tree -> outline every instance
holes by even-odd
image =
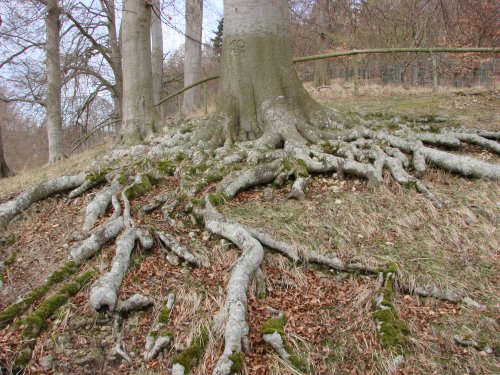
[[[220,56],[222,52],[223,34],[223,32],[224,18],[221,18],[218,22],[217,30],[213,31],[215,35],[211,40],[213,47],[216,56]]]
[[[316,3],[316,8],[317,14],[316,21],[317,27],[316,34],[318,53],[324,53],[328,46],[328,41],[327,37],[328,33],[328,14],[329,0],[318,0]],[[314,85],[316,87],[329,85],[330,83],[327,60],[318,60],[315,62]]]
[[[154,0],[152,4],[152,22],[151,27],[152,49],[152,63],[153,85],[153,95],[155,104],[159,103],[162,95],[163,63],[163,40],[161,18],[161,7],[160,0]]]
[[[61,110],[61,75],[59,46],[60,38],[60,9],[58,4],[58,0],[47,0],[46,5],[47,9],[46,24],[46,48],[47,84],[46,113],[46,123],[48,136],[49,154],[49,164],[56,162],[64,158],[64,149]]]
[[[203,4],[203,0],[186,0],[185,9],[186,28],[185,39],[184,72],[184,85],[188,86],[201,79],[201,46],[202,30]],[[185,114],[196,110],[200,107],[200,88],[196,87],[189,90],[184,93],[182,110]]]
[[[172,374],[189,374],[217,332],[224,331],[224,347],[213,374],[240,373],[244,351],[250,350],[248,291],[252,278],[265,287],[264,262],[265,246],[276,250],[294,262],[313,263],[341,272],[362,273],[382,283],[373,302],[375,326],[381,333],[397,331],[407,334],[408,328],[399,318],[391,300],[394,286],[422,296],[479,306],[465,294],[457,294],[434,285],[408,285],[392,264],[365,264],[363,260],[343,259],[332,253],[320,254],[311,249],[306,252],[269,234],[225,217],[216,207],[234,198],[242,191],[258,185],[273,183],[277,188],[291,182],[289,198],[304,199],[311,173],[326,175],[336,173],[338,178],[349,175],[369,180],[365,187],[376,188],[391,176],[400,185],[419,191],[439,209],[443,203],[421,179],[428,164],[463,176],[500,180],[500,166],[440,149],[473,144],[500,155],[499,132],[446,127],[446,118],[417,118],[341,115],[316,103],[302,87],[293,66],[288,29],[288,6],[286,0],[227,0],[225,6],[225,32],[222,56],[222,76],[216,114],[206,122],[182,124],[168,128],[165,136],[142,147],[130,147],[110,152],[100,167],[75,175],[56,178],[32,187],[15,198],[0,205],[0,243],[5,237],[9,222],[32,204],[53,195],[72,189],[69,197],[74,198],[95,187],[99,189],[85,209],[84,223],[70,251],[70,269],[78,268],[110,242],[115,240],[116,254],[109,269],[94,282],[89,291],[90,305],[97,311],[109,310],[114,320],[114,354],[131,361],[121,344],[120,323],[130,310],[154,304],[152,297],[135,294],[126,301],[120,301],[120,291],[136,242],[148,250],[155,245],[154,237],[168,252],[173,264],[181,259],[193,266],[203,266],[203,262],[176,239],[179,227],[176,220],[183,220],[234,243],[243,252],[230,268],[224,304],[211,322],[204,324],[190,346],[173,358]],[[123,14],[124,126],[126,141],[139,141],[153,132],[155,115],[152,91],[149,42],[150,10],[146,1],[125,1]],[[57,308],[78,291],[94,274],[85,271],[77,280],[40,304],[24,321],[17,366],[26,367],[38,337]],[[283,312],[273,310],[276,316],[262,325],[262,337],[281,357],[284,362],[302,372],[309,371],[286,341]],[[146,361],[159,354],[174,338],[167,326],[174,298],[169,296],[147,336],[144,357]],[[0,327],[4,327],[26,311],[54,285],[49,284],[0,313]],[[154,226],[155,215],[141,219],[159,207],[175,229],[166,225]],[[166,192],[146,195],[155,185]],[[102,221],[111,203],[115,212]],[[208,300],[212,307],[221,305],[210,296]],[[398,342],[386,348],[402,351]],[[138,205],[130,203],[140,196],[145,196]]]
[[[151,7],[146,0],[125,0],[123,4],[122,19],[122,50],[123,58],[122,62],[124,87],[123,104],[122,138],[125,143],[135,143],[143,140],[150,136],[159,128],[159,115],[156,108],[153,96],[153,82],[151,56],[151,39],[150,35],[151,15]]]
[[[5,156],[3,144],[2,129],[2,125],[0,122],[0,179],[3,178],[12,176],[14,174],[10,169],[7,164],[5,160]]]

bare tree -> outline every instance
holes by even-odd
[[[122,132],[123,142],[132,143],[138,142],[153,134],[159,125],[159,115],[156,109],[153,94],[153,85],[151,55],[151,39],[150,35],[151,15],[151,6],[146,0],[125,0],[123,4],[122,19],[122,58],[124,87]]]
[[[15,174],[10,170],[5,160],[5,154],[3,144],[2,128],[2,124],[0,122],[0,178],[10,177],[11,176]]]
[[[203,4],[203,0],[186,0],[185,8],[186,28],[184,66],[184,85],[187,86],[201,79],[201,46],[202,30]],[[183,100],[183,112],[188,113],[199,108],[200,104],[200,90],[198,86],[185,92]]]
[[[151,30],[152,46],[152,63],[153,85],[153,95],[155,104],[161,101],[163,85],[162,87],[163,71],[163,39],[161,17],[161,7],[160,0],[152,0],[152,11],[153,9],[152,18]]]

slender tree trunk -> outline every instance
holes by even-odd
[[[201,79],[201,48],[202,28],[203,0],[186,0],[186,30],[185,47],[184,70],[184,85],[187,86]],[[184,93],[183,106],[182,111],[186,113],[196,110],[200,107],[200,87],[198,86]]]
[[[2,127],[0,123],[0,178],[10,177],[11,176],[15,174],[10,170],[5,160],[4,150],[3,146]]]
[[[327,127],[338,127],[339,116],[315,102],[303,87],[298,77],[292,62],[288,5],[286,0],[255,0],[250,3],[239,0],[226,0],[224,8],[224,41],[222,51],[222,72],[216,112],[213,117],[211,126],[198,130],[198,138],[219,144],[258,139],[263,146],[275,147],[285,140],[293,140],[300,143],[305,142],[304,136],[308,137],[313,133],[307,130],[312,126]]]
[[[137,143],[152,135],[159,125],[159,115],[156,109],[153,96],[153,85],[151,55],[151,40],[150,36],[151,14],[151,6],[144,0],[123,0],[122,26],[123,82],[124,92],[122,110],[123,114],[122,129],[123,143]]]
[[[101,6],[107,16],[107,26],[109,38],[111,65],[115,79],[115,82],[112,95],[114,104],[114,118],[118,119],[122,117],[123,87],[123,79],[122,62],[121,49],[118,30],[116,24],[115,0],[101,0]]]
[[[46,31],[46,44],[47,54],[46,58],[47,74],[47,85],[46,116],[49,152],[49,165],[64,158],[64,150],[61,111],[61,81],[60,58],[59,48],[60,38],[59,32],[60,30],[60,10],[58,4],[58,0],[47,0]]]
[[[317,41],[318,53],[324,53],[328,46],[327,34],[328,30],[328,26],[327,13],[329,0],[318,0],[317,3],[318,10],[318,15],[316,19],[317,27],[316,35]],[[315,87],[325,86],[330,84],[330,81],[328,71],[328,60],[324,59],[316,60],[315,64],[314,83]]]
[[[157,103],[161,100],[162,92],[163,63],[163,41],[161,19],[161,7],[160,0],[153,0],[152,3],[152,22],[151,26],[152,48],[153,93],[155,103]]]

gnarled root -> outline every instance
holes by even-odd
[[[146,340],[144,355],[144,360],[149,361],[155,358],[162,350],[168,346],[172,339],[172,333],[165,329],[171,314],[175,300],[175,293],[169,293],[167,299],[159,313],[155,323],[148,333]]]
[[[164,232],[158,232],[157,235],[160,240],[162,245],[164,245],[167,249],[171,251],[178,257],[194,265],[199,266],[200,264],[198,260],[188,251],[186,247],[182,245],[176,240],[174,236],[171,235]]]
[[[12,241],[12,237],[7,231],[7,227],[10,221],[21,212],[27,208],[32,204],[58,193],[73,189],[85,182],[86,174],[82,172],[76,175],[59,177],[36,185],[22,193],[17,197],[0,205],[0,244]]]
[[[205,222],[205,226],[207,230],[231,241],[242,250],[242,254],[234,265],[227,287],[227,296],[224,308],[228,315],[225,331],[225,345],[224,350],[214,369],[213,374],[230,374],[234,362],[230,357],[239,356],[241,352],[248,349],[248,324],[246,319],[247,309],[247,291],[251,278],[263,260],[264,251],[259,241],[254,238],[242,226],[235,222],[225,219],[213,208],[207,199],[205,209],[200,212]]]

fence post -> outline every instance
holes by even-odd
[[[437,65],[437,59],[435,54],[432,54],[432,71],[433,89],[433,93],[437,93],[438,89],[438,84]]]
[[[205,82],[203,83],[204,95],[204,114],[207,115],[208,111],[208,93],[207,82]]]
[[[353,74],[354,92],[354,96],[359,96],[359,81],[358,62],[358,57],[356,56],[354,56],[353,61]]]

